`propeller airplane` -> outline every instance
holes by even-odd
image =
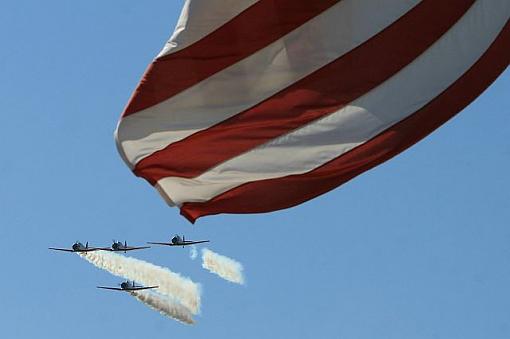
[[[81,242],[77,241],[72,245],[73,246],[69,249],[63,248],[57,248],[49,247],[50,250],[61,251],[69,252],[82,253],[94,251],[103,250],[103,248],[89,247],[88,242],[84,246]]]
[[[175,235],[171,240],[171,242],[148,242],[148,244],[162,245],[171,246],[182,246],[182,247],[195,244],[206,243],[210,241],[208,240],[193,241],[187,240],[186,240],[183,234],[182,239],[179,235]]]
[[[145,287],[141,286],[137,286],[133,280],[132,282],[128,280],[119,284],[120,288],[114,287],[101,286],[97,286],[97,288],[102,289],[119,291],[130,292],[138,291],[142,290],[155,289],[159,287],[160,286],[151,286]]]
[[[111,246],[111,248],[103,248],[103,250],[105,250],[115,252],[122,252],[127,253],[125,252],[130,251],[144,249],[150,248],[150,246],[144,246],[138,247],[128,246],[127,242],[126,240],[123,244],[121,241],[117,241],[113,240],[113,242]]]

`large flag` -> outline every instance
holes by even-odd
[[[396,155],[423,138],[464,108],[494,81],[510,62],[510,0],[504,0],[227,0],[187,0],[174,33],[155,60],[150,64],[121,117],[116,134],[119,151],[134,173],[154,185],[169,204],[179,206],[182,214],[193,222],[200,216],[221,213],[251,213],[272,211],[296,205],[326,192]]]

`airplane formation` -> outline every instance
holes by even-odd
[[[85,253],[95,251],[125,252],[131,251],[151,248],[151,246],[128,246],[127,241],[122,242],[113,240],[111,247],[89,247],[88,241],[84,246],[81,242],[77,241],[69,248],[63,248],[49,247],[50,250],[77,253]],[[115,287],[97,286],[97,288],[102,289],[119,291],[130,292],[142,290],[157,289],[159,286],[137,286],[134,281],[129,281],[129,280],[119,284],[119,288]],[[207,240],[197,240],[199,241],[186,240],[184,236],[175,235],[169,242],[148,242],[148,244],[152,244],[170,246],[181,246],[183,247],[191,245],[210,242]]]

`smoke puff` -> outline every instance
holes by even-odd
[[[197,258],[198,254],[198,252],[195,245],[191,245],[190,248],[190,257],[193,261],[194,260]]]
[[[206,248],[202,249],[202,267],[228,281],[239,284],[244,284],[243,268],[242,264],[232,259],[214,252]]]
[[[151,292],[134,291],[129,293],[138,300],[147,306],[155,310],[164,315],[184,323],[189,324],[194,324],[191,312],[187,308],[167,297]]]

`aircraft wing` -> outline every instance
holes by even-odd
[[[70,249],[58,248],[54,248],[51,247],[47,249],[58,251],[71,252],[75,252],[74,250]]]
[[[97,288],[102,289],[110,290],[121,291],[125,291],[124,289],[120,288],[113,287],[97,286]]]
[[[203,240],[199,241],[187,241],[182,245],[191,245],[195,244],[204,243],[211,242],[208,240]]]
[[[143,290],[154,289],[160,287],[158,286],[140,287],[125,288],[125,289],[113,287],[97,286],[97,288],[102,289],[118,291],[129,292]]]
[[[165,242],[146,242],[149,244],[164,245],[170,246],[174,246],[174,244]]]
[[[137,291],[142,290],[155,289],[159,287],[160,286],[151,286],[147,287],[138,287],[125,289],[128,291]]]
[[[142,246],[138,247],[129,247],[123,250],[123,251],[128,251],[137,250],[150,248],[150,246]],[[122,250],[118,250],[121,251],[122,251]]]

